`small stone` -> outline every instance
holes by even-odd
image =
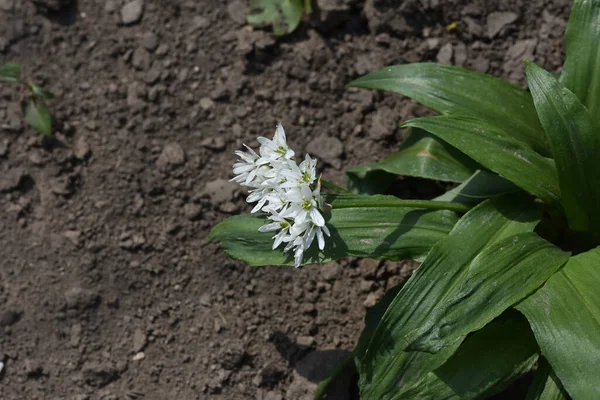
[[[205,307],[211,307],[211,305],[212,303],[210,294],[206,293],[203,293],[199,298],[199,304]]]
[[[372,291],[375,285],[374,281],[363,280],[360,284],[360,288],[363,293],[368,293]]]
[[[158,159],[156,163],[159,168],[164,168],[169,165],[175,166],[184,164],[186,160],[186,156],[182,146],[177,143],[170,143],[165,146]]]
[[[445,64],[448,65],[452,64],[452,62],[453,48],[451,43],[446,43],[439,51],[436,57],[437,62],[441,64]]]
[[[373,116],[368,132],[369,137],[375,140],[383,140],[394,136],[398,129],[398,115],[391,108],[384,106],[383,107],[379,107]]]
[[[138,352],[132,357],[132,361],[139,361],[145,358],[145,353],[143,352]]]
[[[88,361],[82,366],[81,371],[85,382],[92,387],[101,388],[119,378],[119,371],[112,362],[106,362],[100,363],[92,361]]]
[[[75,324],[71,327],[71,331],[70,344],[73,347],[78,347],[81,341],[82,325],[78,323],[79,324]]]
[[[132,0],[123,6],[121,10],[121,20],[123,24],[128,25],[136,23],[141,19],[143,12],[144,4],[144,0]]]
[[[476,38],[483,36],[483,32],[484,32],[483,28],[477,21],[470,17],[464,17],[463,21],[467,28],[467,30],[470,34]]]
[[[237,184],[224,179],[217,179],[207,183],[203,191],[203,194],[207,195],[211,200],[213,204],[218,205],[234,199],[235,194],[239,189]]]
[[[90,148],[86,141],[84,136],[79,136],[75,142],[73,150],[73,153],[76,158],[80,160],[85,160],[90,154],[91,153]]]
[[[97,306],[100,300],[99,294],[95,291],[78,287],[74,287],[67,290],[64,295],[66,303],[68,308],[75,309],[80,309],[93,308]]]
[[[374,278],[376,275],[377,270],[380,264],[379,260],[370,259],[366,258],[365,259],[361,259],[359,262],[359,268],[363,277],[368,278]]]
[[[201,98],[199,102],[200,107],[204,110],[208,110],[214,107],[215,103],[213,100],[207,97],[203,97],[205,98]]]
[[[214,137],[209,137],[205,139],[200,142],[200,145],[211,150],[218,151],[222,151],[226,146],[225,139],[221,136],[212,136]]]
[[[337,137],[319,136],[312,140],[306,147],[306,152],[314,155],[321,160],[337,169],[341,168],[341,157],[343,153],[343,144]]]
[[[142,37],[140,42],[141,44],[145,49],[149,51],[155,51],[159,44],[158,37],[155,33],[151,32],[146,32]]]
[[[147,335],[139,328],[134,331],[133,340],[133,352],[138,353],[143,350],[147,343]]]
[[[191,26],[193,31],[207,28],[210,26],[210,22],[208,18],[201,16],[195,16],[192,20]]]
[[[466,63],[468,55],[467,54],[467,49],[466,45],[462,42],[458,42],[454,47],[454,65],[463,67],[462,66]]]
[[[513,12],[493,12],[488,15],[487,20],[487,28],[486,33],[488,38],[493,38],[499,34],[505,26],[514,22],[518,19],[518,15]]]
[[[370,308],[374,307],[377,303],[379,299],[379,295],[375,293],[369,293],[367,296],[367,297],[363,304],[365,308]]]
[[[151,62],[150,53],[146,49],[142,47],[137,47],[133,54],[132,60],[132,64],[136,69],[146,71],[150,66]]]
[[[336,262],[330,262],[325,264],[320,267],[321,275],[325,281],[332,281],[339,277],[340,277],[342,270],[342,266]]]
[[[189,203],[184,206],[184,212],[185,218],[191,221],[195,221],[200,219],[202,216],[202,207],[197,204]]]
[[[0,326],[4,327],[11,326],[18,322],[21,318],[21,314],[18,312],[14,310],[6,310],[0,314]]]
[[[44,165],[44,160],[42,155],[40,151],[36,150],[34,150],[29,154],[28,158],[29,160],[33,165],[40,166]]]
[[[233,0],[228,3],[227,8],[227,12],[230,18],[235,22],[241,25],[246,24],[246,17],[248,14],[248,6],[246,1],[238,0]]]
[[[315,345],[316,341],[314,337],[312,336],[299,336],[296,340],[296,344],[300,346],[309,347],[311,347]]]
[[[80,231],[72,230],[68,230],[63,233],[63,236],[69,240],[74,246],[79,247],[81,246],[81,233]]]

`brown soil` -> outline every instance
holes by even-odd
[[[277,121],[282,120],[294,150],[316,152],[324,177],[342,185],[345,168],[383,157],[397,148],[402,136],[397,122],[426,112],[398,95],[345,89],[349,80],[388,64],[437,60],[480,70],[524,84],[524,57],[556,72],[562,61],[562,41],[570,0],[418,0],[316,1],[324,10],[287,38],[275,39],[270,32],[244,27],[244,0],[146,0],[140,20],[130,25],[121,24],[123,0],[48,1],[0,0],[0,62],[20,62],[27,77],[59,94],[49,104],[56,121],[56,140],[48,141],[22,124],[17,104],[20,94],[14,86],[0,85],[0,361],[6,363],[0,377],[0,399],[16,399],[309,399],[325,368],[351,351],[362,329],[364,313],[388,288],[408,277],[414,264],[350,260],[298,269],[275,267],[251,268],[227,258],[207,237],[210,228],[227,216],[249,211],[239,188],[228,183],[235,151],[243,142],[256,147],[256,136],[271,134]],[[504,25],[497,11],[515,12],[517,20]],[[408,195],[418,194],[419,186],[408,181],[403,184]],[[445,27],[456,21],[459,27],[449,33]],[[349,393],[341,391],[337,398],[348,398]]]

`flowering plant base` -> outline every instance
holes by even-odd
[[[330,210],[315,206],[332,236],[318,249],[305,244],[301,263],[322,262],[346,256],[423,261],[404,286],[392,289],[367,316],[365,328],[346,368],[340,368],[318,389],[318,398],[339,371],[356,370],[361,399],[457,399],[488,398],[527,372],[536,374],[527,399],[596,399],[600,391],[600,175],[595,170],[600,152],[600,29],[600,0],[575,0],[566,34],[566,60],[559,78],[532,63],[526,63],[529,91],[497,78],[454,67],[431,64],[412,64],[385,68],[352,82],[350,86],[393,91],[413,98],[441,115],[404,122],[411,134],[398,153],[382,161],[350,170],[348,184],[357,194],[329,194],[323,201],[332,205]],[[292,255],[272,250],[271,237],[257,230],[267,230],[263,216],[237,216],[214,227],[212,234],[229,255],[253,265],[294,264]],[[456,188],[433,200],[413,201],[375,194],[397,174],[459,183]],[[315,204],[321,204],[311,191]]]

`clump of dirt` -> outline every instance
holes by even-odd
[[[309,399],[325,369],[351,352],[362,329],[364,314],[388,289],[408,277],[415,264],[351,259],[308,268],[251,268],[229,259],[207,238],[210,228],[229,215],[249,211],[240,188],[228,181],[235,151],[244,143],[256,147],[256,136],[271,134],[278,119],[283,122],[294,150],[311,151],[321,159],[321,173],[341,185],[345,168],[381,158],[397,148],[403,137],[398,122],[428,112],[397,95],[344,88],[351,79],[389,64],[423,61],[451,63],[524,83],[523,59],[528,59],[556,72],[562,63],[562,37],[571,1],[366,0],[316,1],[320,14],[284,39],[244,26],[245,2],[120,0],[40,1],[0,0],[0,62],[20,62],[26,76],[59,95],[49,104],[56,121],[56,140],[47,142],[23,124],[17,104],[19,93],[9,85],[0,85],[0,295],[0,360],[5,364],[0,380],[1,399],[266,399]]]

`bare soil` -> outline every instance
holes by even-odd
[[[524,84],[523,58],[557,72],[563,62],[562,39],[570,5],[569,0],[366,0],[316,0],[322,10],[290,36],[276,39],[268,30],[254,30],[244,25],[245,0],[145,0],[140,14],[123,0],[0,0],[0,63],[20,62],[26,76],[59,95],[48,103],[55,118],[56,138],[48,141],[22,123],[18,103],[21,93],[14,86],[0,85],[0,359],[5,365],[0,377],[1,400],[262,399],[310,399],[318,381],[330,366],[351,352],[363,327],[364,314],[390,287],[408,278],[415,264],[352,259],[299,269],[276,267],[251,268],[227,258],[208,238],[209,228],[230,215],[249,211],[241,189],[229,182],[234,153],[243,143],[256,146],[256,136],[272,134],[277,121],[282,120],[294,150],[319,156],[322,176],[341,185],[345,168],[381,158],[397,148],[403,137],[398,122],[428,112],[399,95],[344,88],[351,79],[384,66],[407,62],[438,61],[467,67]],[[399,182],[407,196],[418,196],[422,186],[410,180]],[[348,389],[339,389],[336,398],[351,398]]]

